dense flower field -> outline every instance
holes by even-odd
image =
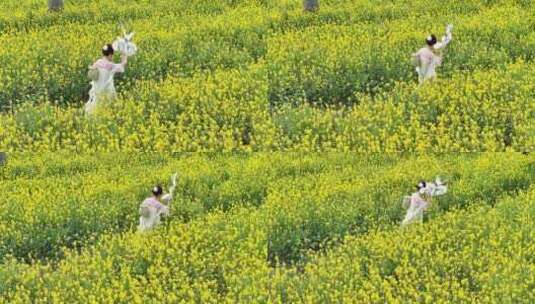
[[[8,161],[0,167],[0,303],[535,303],[535,98],[535,16],[531,0],[321,0],[318,13],[303,12],[301,0],[65,0],[65,9],[57,13],[46,12],[46,0],[1,0],[0,9],[0,151],[7,151]],[[87,67],[100,56],[102,45],[120,35],[122,27],[134,31],[139,52],[130,59],[125,73],[115,78],[120,97],[89,116],[82,109],[88,97]],[[436,81],[419,87],[410,58],[431,32],[441,36],[447,23],[456,25]],[[170,214],[158,228],[146,233],[137,232],[140,205],[155,184],[165,185],[176,171],[179,176]],[[412,193],[418,180],[430,180],[439,175],[448,182],[448,194],[434,198],[422,224],[400,227],[406,212],[401,200]]]
[[[426,302],[532,302],[535,298],[533,291],[533,237],[535,158],[531,155],[500,153],[432,156],[389,154],[384,155],[279,153],[190,155],[103,154],[92,156],[61,154],[13,154],[6,167],[1,167],[0,260],[0,301],[12,303],[80,302],[141,303],[149,301],[222,303],[227,302],[402,302],[406,300]],[[178,192],[171,217],[158,229],[148,234],[136,233],[137,207],[154,182],[166,183],[169,173],[179,172]],[[424,224],[401,229],[399,224],[404,215],[401,198],[413,190],[415,180],[432,178],[439,173],[450,183],[450,193],[435,200]]]
[[[437,152],[533,150],[535,146],[535,108],[534,93],[535,20],[529,1],[431,1],[325,0],[317,14],[303,14],[299,1],[230,1],[150,1],[80,1],[68,2],[62,14],[48,14],[39,0],[5,0],[0,15],[0,108],[0,148],[13,151],[206,151],[250,151],[283,150],[306,151],[345,150],[366,152],[389,151],[433,151]],[[87,66],[98,57],[101,46],[119,34],[119,22],[134,30],[141,51],[130,62],[126,74],[117,79],[122,98],[106,108],[94,119],[87,118],[81,111],[89,86],[85,75]],[[409,55],[420,47],[429,31],[441,34],[447,22],[455,23],[454,40],[449,47],[437,83],[418,89]]]

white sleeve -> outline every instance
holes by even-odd
[[[117,63],[119,64],[114,63],[112,67],[112,73],[124,73],[125,69],[125,63],[121,62],[123,63]]]
[[[163,215],[168,216],[170,211],[169,207],[164,205],[163,204],[160,212]]]
[[[173,198],[174,197],[170,194],[165,194],[161,199],[162,202],[166,204],[168,204]]]
[[[444,48],[451,42],[452,38],[451,28],[449,25],[446,31],[446,35],[442,37],[442,41],[436,44],[435,44],[434,48],[438,50],[438,49],[442,49]]]
[[[440,196],[446,194],[448,190],[447,187],[447,185],[436,185],[433,190],[432,196]]]

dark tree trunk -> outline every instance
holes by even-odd
[[[319,0],[304,0],[303,4],[304,8],[304,11],[313,12],[317,11],[319,8]]]
[[[249,119],[245,122],[245,126],[242,133],[242,145],[246,146],[250,145],[251,141],[251,137],[252,127],[251,121]]]
[[[64,5],[64,1],[62,0],[48,0],[48,7],[49,11],[58,11],[62,10]]]
[[[0,152],[0,166],[3,166],[7,161],[7,156],[6,152]]]

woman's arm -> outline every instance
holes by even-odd
[[[162,215],[168,216],[169,214],[170,208],[164,204],[160,203],[159,203],[157,207],[158,213]]]
[[[420,66],[420,59],[419,52],[417,53],[413,53],[411,56],[411,63],[415,66]]]
[[[441,42],[437,43],[434,47],[436,50],[440,50],[445,48],[451,41],[452,39],[452,35],[451,31],[453,28],[453,26],[452,25],[448,25],[446,31],[446,35],[442,37]]]
[[[170,194],[164,194],[166,195],[162,196],[161,201],[165,204],[167,205],[173,198],[174,197]]]
[[[164,216],[168,216],[170,212],[170,208],[168,206],[162,205],[161,214],[166,215]]]
[[[111,71],[114,73],[124,73],[126,65],[127,65],[127,56],[123,55],[121,57],[121,63],[117,64],[114,63],[113,62]]]

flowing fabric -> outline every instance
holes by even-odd
[[[156,199],[157,198],[152,197],[147,199],[141,204],[140,208],[139,231],[145,231],[150,230],[160,224],[161,216],[164,215],[166,216],[169,215],[169,207],[161,203]],[[167,195],[162,198],[162,201],[170,201],[171,197]]]
[[[170,210],[170,206],[174,196],[174,192],[176,188],[176,182],[177,174],[175,173],[171,178],[171,185],[169,189],[169,193],[162,196],[161,198],[161,202],[154,197],[148,198],[142,203],[139,209],[140,217],[138,230],[143,232],[150,230],[159,225],[161,220],[161,216],[169,216]]]
[[[112,44],[114,50],[118,51],[123,55],[130,57],[136,54],[137,50],[137,46],[132,42],[132,39],[134,35],[133,31],[132,33],[127,33],[129,34],[124,33],[122,37],[117,37],[117,38]]]
[[[427,47],[422,48],[417,52],[413,55],[414,62],[417,66],[416,71],[418,75],[419,83],[422,84],[429,80],[436,78],[436,68],[442,64],[442,57],[436,54],[435,51],[440,51],[444,49],[451,42],[452,38],[452,32],[453,26],[448,24],[446,31],[446,35],[443,36],[441,41],[437,43],[433,46],[434,51],[431,48]]]
[[[441,181],[440,177],[436,177],[435,181],[426,183],[426,188],[423,188],[425,192],[432,196],[440,196],[445,194],[448,192],[448,188],[446,184],[445,183]]]
[[[176,188],[177,173],[175,173],[171,176],[170,181],[171,179],[171,185],[169,189],[169,192],[172,197],[174,194],[174,192]]]
[[[124,73],[126,63],[124,62],[118,64],[111,62],[103,58],[97,61],[93,66],[98,70],[99,74],[98,81],[91,81],[91,88],[89,92],[89,99],[85,107],[86,113],[93,114],[99,104],[104,100],[114,100],[117,96],[114,84],[114,75],[117,73]]]
[[[404,226],[414,223],[423,223],[423,214],[428,209],[429,203],[421,198],[420,193],[416,192],[408,199],[409,206],[405,217],[401,225]],[[405,205],[408,202],[404,201]]]
[[[433,49],[439,50],[443,49],[451,42],[452,38],[452,33],[453,25],[449,24],[446,29],[446,34],[442,37],[441,42],[436,43],[433,47],[435,48]]]

